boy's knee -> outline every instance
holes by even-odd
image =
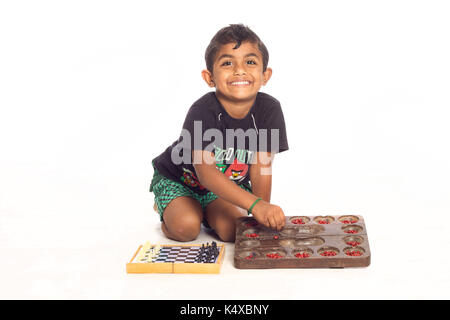
[[[234,242],[235,240],[235,233],[228,230],[221,230],[223,231],[216,232],[221,241],[226,242]]]
[[[178,238],[178,241],[182,241],[184,242],[191,241],[196,239],[200,232],[200,228],[190,227],[182,227],[178,229],[177,229],[175,233],[177,238]]]
[[[234,242],[235,240],[235,230],[234,223],[230,221],[224,221],[222,222],[217,224],[215,230],[216,234],[217,234],[221,241],[228,242]]]
[[[180,217],[176,224],[173,225],[172,228],[169,228],[171,233],[176,239],[176,240],[185,242],[195,240],[199,234],[201,229],[201,220],[200,222],[194,219],[187,217]]]

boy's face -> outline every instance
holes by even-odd
[[[236,102],[243,101],[248,101],[254,99],[262,86],[266,84],[270,78],[272,71],[269,67],[263,73],[263,63],[262,56],[256,44],[249,42],[242,42],[239,48],[235,49],[236,43],[231,43],[223,45],[217,53],[215,59],[213,66],[213,72],[211,73],[207,70],[203,70],[202,75],[204,79],[210,87],[216,87],[216,92],[228,100]]]

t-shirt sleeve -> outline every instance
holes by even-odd
[[[263,124],[259,130],[259,134],[258,151],[267,152],[277,153],[285,151],[289,149],[287,137],[286,128],[284,117],[281,107],[280,103],[277,101],[272,101],[270,105],[266,109],[263,116]]]
[[[213,136],[214,138],[217,128],[215,128],[216,124],[214,117],[214,113],[205,105],[200,104],[198,105],[193,105],[188,112],[183,125],[182,134],[185,150],[207,150],[212,152],[213,147],[210,141],[214,141]]]

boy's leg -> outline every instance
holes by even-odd
[[[203,218],[202,207],[198,201],[188,196],[182,196],[174,199],[168,204],[164,211],[162,224],[161,227],[164,234],[169,238],[178,241],[192,241],[197,237],[201,229],[201,223]]]
[[[235,220],[240,217],[247,216],[247,214],[245,210],[239,208],[231,203],[219,198],[206,205],[205,212],[205,216],[208,223],[214,230],[222,241],[229,242],[234,242],[235,238]]]

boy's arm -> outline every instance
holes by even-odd
[[[261,198],[267,202],[270,202],[271,195],[272,177],[272,163],[274,156],[269,152],[256,152],[256,162],[251,165],[249,170],[251,183],[253,194]]]
[[[194,150],[193,152],[194,166],[198,179],[202,185],[219,197],[233,204],[246,210],[249,208],[258,197],[246,191],[239,187],[216,168],[214,154],[208,151]]]
[[[248,210],[253,203],[257,200],[258,196],[246,191],[239,187],[216,168],[214,154],[208,151],[194,150],[193,152],[194,166],[199,180],[202,185],[219,197],[243,209]],[[279,230],[284,226],[285,222],[284,215],[280,207],[271,204],[264,198],[260,196],[263,200],[259,201],[253,208],[252,213],[256,220],[267,227]]]

